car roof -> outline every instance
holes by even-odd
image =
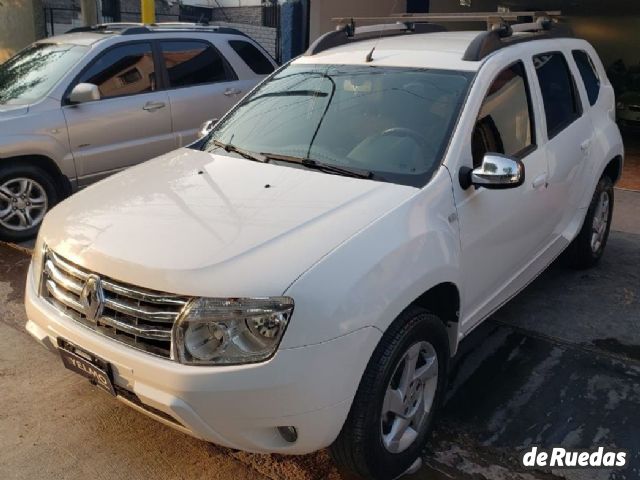
[[[111,34],[88,32],[79,32],[75,33],[63,34],[41,39],[36,43],[45,43],[66,44],[86,46],[90,46],[101,40],[111,37]]]
[[[462,57],[471,43],[481,32],[477,31],[460,31],[456,32],[439,32],[388,37],[360,41],[335,47],[310,56],[301,56],[294,63],[307,64],[355,64],[385,66],[394,66],[443,69],[451,70],[478,71],[481,62],[462,61]],[[373,62],[367,62],[367,55],[374,47]]]

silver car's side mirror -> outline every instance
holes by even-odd
[[[474,169],[466,168],[461,169],[460,174],[460,183],[463,189],[466,189],[472,185],[476,187],[484,187],[488,189],[502,189],[515,188],[520,186],[524,183],[525,177],[525,171],[523,163],[519,160],[505,155],[494,153],[487,153],[484,157],[481,166]]]
[[[93,101],[100,100],[101,97],[100,92],[97,86],[93,84],[89,83],[78,83],[71,91],[69,95],[69,102],[73,104],[85,103]]]
[[[218,119],[212,119],[204,122],[199,129],[198,138],[202,138],[209,134],[211,132],[218,121]]]

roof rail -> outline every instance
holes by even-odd
[[[488,30],[479,34],[468,47],[463,56],[464,61],[480,61],[492,52],[514,44],[532,40],[547,38],[569,37],[573,35],[570,29],[557,23],[557,17],[561,16],[561,11],[515,11],[513,12],[488,12],[425,14],[397,14],[386,17],[338,17],[331,20],[338,23],[335,31],[324,34],[313,43],[305,53],[307,57],[334,47],[358,41],[415,33],[427,33],[447,31],[440,23],[457,22],[485,22]],[[384,22],[379,24],[356,27],[356,23],[369,23],[372,22]],[[533,22],[509,24],[525,18],[532,18]]]
[[[372,25],[356,28],[355,23],[351,22],[340,26],[334,31],[324,34],[311,44],[304,54],[306,56],[311,56],[334,47],[365,40],[411,34],[441,32],[447,29],[441,25],[426,23],[400,22],[393,24],[388,24]]]
[[[468,46],[462,58],[464,61],[480,61],[490,54],[503,48],[516,44],[536,40],[555,38],[568,38],[573,36],[571,29],[567,26],[554,22],[552,18],[541,15],[536,17],[534,22],[510,25],[506,23],[496,25],[489,31],[480,33]]]
[[[87,32],[106,33],[117,33],[123,35],[147,34],[157,32],[178,32],[182,31],[187,32],[206,32],[237,35],[247,37],[247,34],[235,28],[225,26],[211,25],[204,23],[174,22],[163,22],[151,24],[133,23],[106,23],[88,26],[78,27],[71,29],[67,33]]]

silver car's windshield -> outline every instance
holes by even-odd
[[[0,104],[11,104],[20,105],[32,103],[46,95],[65,73],[88,51],[87,47],[65,44],[38,43],[28,47],[0,65]]]
[[[202,144],[203,149],[212,151],[224,144],[273,157],[271,162],[298,168],[315,167],[310,160],[330,166],[370,173],[370,178],[419,187],[427,183],[440,162],[472,77],[472,73],[427,69],[379,67],[351,65],[290,65],[265,82],[239,104],[214,130]],[[278,155],[308,160],[302,163],[279,161]],[[324,168],[328,174],[341,172]]]

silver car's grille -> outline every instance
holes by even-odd
[[[101,334],[140,350],[164,357],[171,358],[171,331],[175,321],[189,299],[185,297],[148,290],[121,283],[92,273],[50,251],[45,251],[41,289],[41,295],[56,308],[79,323]],[[92,279],[94,284],[91,292],[87,293],[86,287]],[[87,308],[87,304],[94,305],[94,309]],[[100,306],[95,307],[96,301]]]

